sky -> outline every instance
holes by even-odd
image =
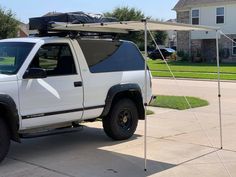
[[[16,14],[16,18],[24,23],[28,23],[28,19],[31,17],[36,17],[41,16],[49,12],[55,11],[58,12],[67,12],[82,11],[90,13],[102,13],[106,12],[111,11],[116,7],[120,7],[125,6],[134,7],[144,12],[145,15],[156,19],[168,20],[171,19],[176,18],[176,13],[171,10],[177,2],[179,0],[98,0],[94,2],[93,0],[90,1],[86,0],[0,0],[0,6],[6,9],[10,9]]]

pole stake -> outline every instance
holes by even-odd
[[[147,169],[147,58],[148,60],[147,51],[147,21],[146,19],[142,22],[144,22],[144,29],[145,45],[145,69],[144,84],[145,82],[144,91],[144,98],[145,114],[144,131],[144,170],[146,173]]]
[[[222,130],[223,132],[222,127],[222,113],[221,98],[221,83],[220,78],[221,80],[220,75],[220,65],[219,50],[219,36],[220,34],[218,30],[216,30],[216,51],[217,65],[218,73],[217,71],[218,75],[218,97],[219,101],[218,99],[219,103],[219,118],[220,134],[220,149],[223,149],[223,135]]]

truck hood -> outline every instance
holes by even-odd
[[[15,75],[10,75],[0,74],[0,82],[5,82],[12,81],[16,81],[17,80],[17,76]]]

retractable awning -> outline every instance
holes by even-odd
[[[113,22],[98,23],[80,24],[75,24],[56,22],[52,24],[51,23],[52,30],[58,30],[77,31],[96,32],[100,32],[121,33],[127,33],[131,31],[144,31],[144,26],[145,20],[143,21],[133,21]],[[171,30],[180,31],[212,31],[219,30],[219,28],[206,26],[192,25],[179,23],[161,22],[153,21],[149,21],[147,20],[148,29],[151,31],[167,31]]]

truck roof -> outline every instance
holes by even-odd
[[[37,43],[41,41],[56,39],[61,38],[65,38],[65,39],[69,37],[61,37],[55,36],[47,37],[49,36],[43,37],[33,37],[35,36],[31,37],[17,38],[12,38],[0,40],[0,42],[24,42],[33,43]],[[95,41],[97,40],[108,41],[112,41],[112,39],[108,38],[99,39],[93,38],[80,38],[80,40],[90,41],[91,40]],[[133,43],[133,42],[125,40],[119,40],[117,41],[128,43]]]
[[[57,37],[26,37],[24,38],[13,38],[0,40],[0,42],[23,42],[36,43],[42,40],[45,40],[55,38],[59,38]]]

